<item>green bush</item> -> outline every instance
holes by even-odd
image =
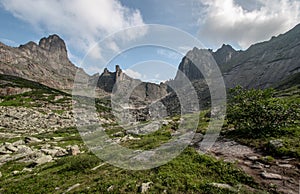
[[[262,137],[277,136],[281,135],[286,132],[283,128],[294,125],[296,121],[295,121],[299,116],[299,104],[291,102],[285,101],[284,99],[276,98],[274,96],[274,89],[258,90],[253,89],[249,90],[246,90],[241,87],[236,87],[230,91],[231,96],[230,97],[227,115],[228,123],[234,125],[237,130],[241,135],[249,137]]]
[[[63,166],[62,171],[63,172],[67,171],[84,172],[98,165],[101,161],[98,157],[94,155],[82,154],[81,155],[73,156],[66,157],[61,159],[57,161],[57,165],[59,166]]]

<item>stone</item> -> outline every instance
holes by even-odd
[[[286,168],[293,168],[293,165],[289,164],[278,164],[279,167]]]
[[[264,165],[258,162],[255,162],[251,167],[251,168],[256,169],[263,169],[264,167]]]
[[[20,173],[20,171],[16,170],[12,172],[12,175],[16,175]]]
[[[0,155],[0,164],[3,163],[1,164],[8,162],[10,160],[11,156],[8,154],[4,154],[6,155]]]
[[[59,148],[54,156],[56,157],[60,157],[68,155],[68,154],[67,150],[66,150],[62,148],[60,150]]]
[[[67,191],[63,193],[66,193],[80,186],[80,184],[78,183],[70,187],[66,190]]]
[[[25,145],[19,145],[17,146],[18,150],[17,153],[23,153],[27,155],[31,154],[33,151],[31,148]]]
[[[41,149],[41,153],[42,152],[47,155],[50,155],[54,157],[58,151],[59,150],[51,149]]]
[[[128,135],[127,135],[120,139],[121,142],[125,142],[131,140],[140,140],[140,138],[136,138],[132,136]]]
[[[68,151],[68,154],[74,156],[78,155],[79,153],[80,155],[80,150],[78,146],[79,145],[72,145],[74,146],[70,146],[67,151]]]
[[[281,175],[272,173],[263,172],[261,175],[263,178],[270,179],[278,180],[282,180],[283,178]]]
[[[227,184],[217,183],[211,183],[210,185],[214,186],[215,187],[224,189],[233,190],[233,187]]]
[[[24,140],[19,140],[17,141],[12,143],[13,146],[17,146],[25,144]]]
[[[248,159],[252,161],[255,161],[259,159],[259,157],[257,156],[247,156],[247,160]]]
[[[25,137],[25,142],[26,144],[35,143],[39,143],[43,141],[35,137]]]
[[[52,137],[51,139],[55,141],[60,141],[65,138],[63,137]]]
[[[118,132],[112,135],[115,137],[120,137],[124,136],[124,132],[120,131],[121,132]]]
[[[11,144],[9,146],[8,144],[5,148],[9,151],[13,152],[17,152],[18,150],[18,148],[17,148]]]
[[[93,171],[94,171],[101,167],[105,165],[107,163],[103,163],[91,169]]]
[[[142,193],[146,193],[151,187],[150,186],[154,183],[152,182],[148,182],[146,183],[142,183],[142,184],[139,188],[139,192]]]
[[[114,187],[112,184],[111,186],[107,188],[107,192],[109,192],[113,191]]]
[[[6,149],[6,146],[1,146],[0,149],[0,154],[4,155],[7,154],[11,154],[12,152]]]
[[[204,134],[199,133],[195,133],[193,138],[191,142],[191,146],[192,145],[196,144],[202,141],[204,136],[202,135]]]
[[[37,165],[41,165],[52,161],[53,160],[52,156],[48,155],[41,155],[41,156],[34,160],[34,163]]]
[[[270,140],[269,142],[270,146],[276,149],[283,147],[283,141],[279,139],[275,139],[277,140]]]
[[[32,172],[32,169],[30,168],[25,168],[27,167],[23,168],[22,172]]]

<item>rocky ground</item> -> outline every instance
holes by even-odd
[[[64,106],[54,105],[48,105],[48,107],[33,107],[29,108],[23,107],[14,107],[0,106],[0,117],[1,121],[0,128],[1,139],[0,154],[0,166],[12,161],[16,162],[31,164],[21,170],[13,170],[10,174],[15,175],[19,173],[30,172],[37,166],[52,162],[69,155],[77,155],[85,151],[84,144],[73,145],[66,141],[66,136],[59,133],[56,136],[53,132],[72,127],[75,125],[73,117],[72,111]],[[224,161],[236,164],[248,174],[254,177],[255,181],[259,183],[270,190],[288,194],[298,194],[299,184],[298,180],[300,176],[299,164],[296,159],[292,158],[280,159],[268,158],[262,153],[229,139],[222,138],[213,145],[209,152],[213,156]],[[111,135],[113,142],[121,144],[128,141],[131,142],[141,140],[133,135],[153,132],[152,128],[150,129],[139,124],[138,127],[130,127],[130,130],[124,131],[115,131]],[[201,133],[197,133],[193,142],[195,146],[203,137]],[[177,123],[170,120],[165,120],[160,123],[165,126],[170,124],[174,125]],[[232,189],[230,185],[216,183],[216,187]],[[142,190],[151,186],[151,183],[144,183]],[[72,134],[68,134],[68,136],[79,136],[75,129]],[[111,120],[105,124],[113,124]],[[44,136],[49,132],[53,135]],[[153,129],[157,128],[154,125]],[[176,134],[176,131],[171,132]]]
[[[218,158],[228,162],[235,163],[248,174],[252,176],[259,183],[272,190],[283,193],[290,194],[299,194],[299,185],[300,169],[299,162],[295,158],[277,159],[271,158],[260,152],[254,149],[240,144],[232,140],[224,138],[220,138],[209,151],[209,153]]]
[[[80,156],[87,157],[89,151],[83,142],[77,130],[70,98],[57,93],[43,94],[42,96],[43,100],[26,101],[19,101],[18,95],[23,95],[24,92],[34,92],[29,90],[10,90],[8,94],[6,90],[2,89],[2,93],[6,95],[16,95],[14,98],[4,98],[0,99],[0,103],[14,102],[23,103],[12,106],[5,104],[0,107],[0,170],[0,179],[4,180],[16,181],[15,176],[33,176],[50,163],[54,164],[74,156]],[[218,159],[223,160],[228,163],[232,163],[254,178],[255,182],[264,190],[271,192],[278,193],[295,194],[299,192],[299,181],[300,173],[298,160],[294,158],[275,158],[267,156],[263,153],[254,149],[240,144],[232,140],[223,137],[218,140],[211,149],[208,154]],[[132,123],[124,128],[120,128],[108,112],[109,108],[105,107],[105,103],[102,101],[98,107],[100,121],[105,125],[105,129],[111,138],[111,142],[115,143],[135,149],[156,147],[172,138],[177,133],[176,129],[180,121],[179,118],[170,118],[156,122],[152,122]],[[239,189],[226,181],[206,183],[211,187],[219,188],[232,193],[240,193]],[[155,178],[150,181],[146,180],[138,185],[138,192],[144,193],[156,185]],[[67,188],[62,189],[58,187],[57,193],[66,192],[70,192],[83,187],[83,183],[74,182]],[[89,167],[92,172],[97,171],[107,164],[95,160]],[[197,144],[202,140],[203,136],[198,130],[192,143],[197,149]],[[115,191],[116,185],[111,184],[107,189],[106,192]],[[89,116],[81,118],[89,123]],[[251,187],[247,187],[247,191],[257,191]],[[202,129],[207,123],[207,119],[204,119],[203,123]],[[281,143],[273,141],[274,146]],[[27,99],[29,95],[24,95],[22,98]],[[13,167],[18,164],[22,165],[18,168]],[[162,127],[163,131],[155,132]],[[105,169],[98,173],[107,172]],[[1,168],[5,165],[5,169]],[[72,158],[70,162],[72,165]]]

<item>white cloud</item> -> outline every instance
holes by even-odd
[[[127,69],[123,71],[125,72],[124,73],[131,77],[131,78],[138,79],[142,79],[143,77],[144,76],[140,73],[131,69]]]
[[[9,39],[4,38],[0,38],[0,42],[1,42],[9,46],[12,46],[15,47],[19,45],[14,41]]]
[[[270,37],[285,32],[295,26],[300,20],[300,1],[296,0],[252,0],[253,3],[257,5],[256,9],[252,4],[251,8],[247,8],[247,4],[243,5],[241,0],[200,0],[205,7],[204,12],[202,12],[202,16],[198,22],[200,26],[199,35],[201,40],[205,41],[207,45],[220,45],[224,43],[228,43],[239,46],[244,49],[257,42],[270,39]]]
[[[174,51],[169,50],[165,49],[157,49],[157,54],[170,59],[175,60],[180,60],[182,57],[182,55]]]
[[[10,12],[16,17],[31,24],[35,28],[41,32],[57,33],[65,37],[71,47],[83,52],[87,52],[91,46],[106,36],[119,30],[133,26],[145,24],[139,11],[137,10],[130,9],[124,6],[117,0],[88,0],[90,1],[74,0],[70,1],[66,0],[0,0],[0,2],[5,9]],[[101,57],[101,51],[100,47],[95,49],[91,55],[97,59]],[[119,47],[115,43],[111,43],[108,48],[115,50]],[[137,36],[139,32],[135,32],[133,36]]]

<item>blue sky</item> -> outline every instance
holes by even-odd
[[[109,50],[117,52],[122,41],[130,42],[147,37],[147,30],[134,30],[115,41],[107,42],[107,45],[97,45],[98,42],[115,33],[133,26],[152,24],[160,24],[175,27],[190,34],[199,40],[205,48],[211,48],[215,50],[223,44],[230,44],[237,49],[246,49],[252,44],[269,39],[273,36],[283,33],[295,26],[300,20],[300,0],[294,0],[176,0],[90,0],[86,1],[78,0],[71,1],[67,0],[0,0],[0,41],[11,46],[18,46],[31,40],[38,42],[40,38],[45,37],[55,33],[61,36],[67,44],[69,56],[72,62],[79,66],[88,52],[93,51],[86,56],[94,58],[95,64],[87,64],[87,59],[81,66],[90,74],[101,71],[107,65],[112,69],[113,63],[117,63],[130,74],[140,79],[157,79],[157,73],[151,72],[153,78],[142,71],[152,66],[158,68],[167,63],[177,68],[182,57],[182,53],[187,52],[189,48],[181,53],[175,52],[171,49],[151,46],[141,49],[130,49],[122,55],[118,55],[108,64],[103,64],[103,53]],[[163,80],[174,76],[175,71],[161,68],[164,75],[158,79]],[[137,64],[142,67],[129,70],[131,66]],[[181,37],[171,37],[175,40]]]

